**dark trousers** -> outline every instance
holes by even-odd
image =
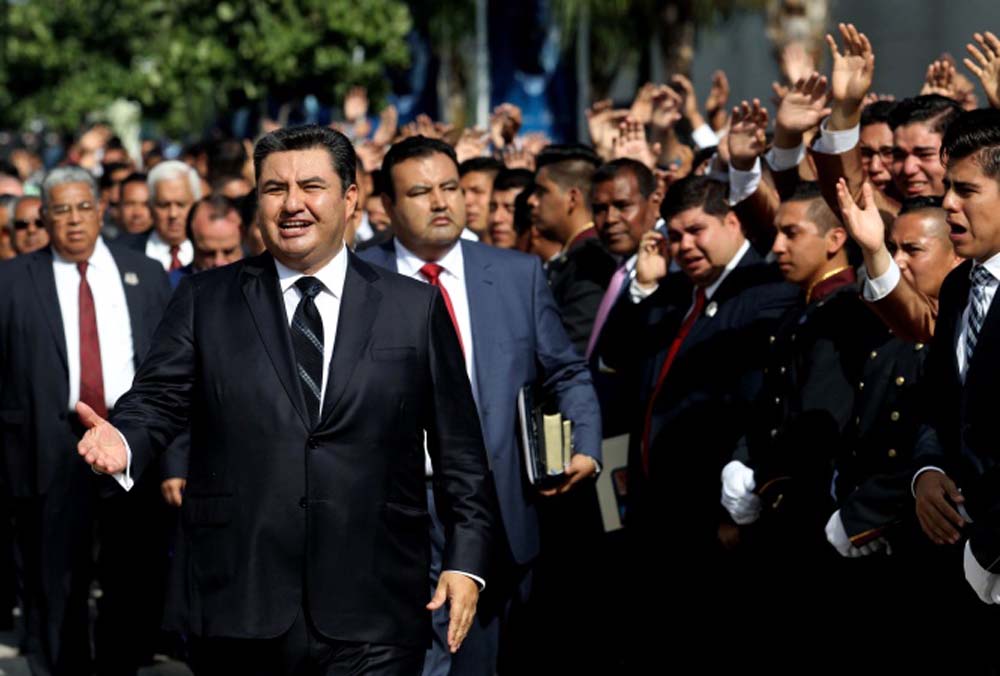
[[[190,666],[196,676],[226,676],[233,674],[250,676],[418,676],[423,660],[424,650],[420,648],[332,640],[321,635],[308,617],[308,612],[302,609],[291,628],[281,636],[271,639],[196,638],[192,640]]]
[[[160,518],[165,507],[159,495],[157,477],[151,475],[127,493],[107,483],[112,479],[94,475],[83,462],[69,464],[45,495],[13,500],[15,535],[22,564],[25,629],[24,651],[33,675],[98,673],[103,676],[134,675],[139,665],[151,661],[153,645],[159,631],[165,559],[164,535]],[[96,663],[91,653],[89,590],[96,573],[102,591],[95,626]],[[95,566],[95,532],[99,542]],[[106,499],[98,495],[106,490],[113,494]]]

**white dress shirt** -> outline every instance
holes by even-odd
[[[108,410],[112,409],[118,398],[130,388],[135,372],[131,322],[120,271],[102,238],[98,238],[96,246],[88,261],[86,277],[93,296],[98,332],[105,401]],[[68,410],[72,411],[79,400],[81,375],[79,321],[79,288],[81,279],[76,263],[64,259],[53,250],[53,268],[66,345],[69,393]]]
[[[323,289],[313,298],[323,324],[323,372],[321,388],[320,411],[322,408],[329,376],[329,367],[333,353],[341,303],[346,276],[348,259],[347,246],[342,246],[340,250],[330,262],[312,275],[323,284]],[[290,327],[302,295],[301,291],[295,286],[295,282],[304,276],[301,272],[292,269],[275,260],[275,264],[287,320]]]
[[[172,258],[170,251],[171,245],[162,239],[154,228],[151,232],[145,248],[145,255],[158,261],[163,265],[165,271],[169,272]],[[186,239],[179,245],[178,258],[183,266],[190,264],[193,260],[193,246],[190,240]]]

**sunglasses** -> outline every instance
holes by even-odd
[[[30,225],[34,224],[35,227],[40,229],[43,228],[43,223],[42,219],[38,218],[39,219],[27,220],[15,220],[13,223],[15,230],[23,230],[27,229]]]

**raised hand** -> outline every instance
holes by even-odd
[[[710,126],[717,132],[725,127],[727,114],[726,110],[730,89],[728,79],[724,71],[718,70],[713,73],[712,82],[709,93],[704,105]]]
[[[651,124],[656,134],[662,135],[671,129],[683,117],[682,108],[685,101],[683,96],[667,85],[661,85],[656,88],[653,97],[653,109]]]
[[[781,71],[785,76],[788,82],[794,83],[803,78],[807,77],[814,71],[816,66],[814,58],[808,51],[803,43],[799,41],[791,41],[782,49],[779,66]]]
[[[628,111],[614,109],[611,99],[605,99],[594,103],[585,113],[587,120],[592,143],[600,156],[606,158],[610,158],[612,142],[617,133],[617,127],[621,120],[628,116]]]
[[[960,96],[956,89],[956,70],[952,63],[943,59],[932,61],[928,66],[920,95],[936,94],[959,101]]]
[[[390,145],[395,137],[398,126],[398,111],[394,105],[390,105],[381,111],[379,118],[379,125],[372,138],[372,143],[379,147],[386,147]]]
[[[658,142],[651,145],[646,138],[644,125],[634,118],[628,117],[619,126],[619,136],[613,141],[612,152],[613,159],[628,158],[638,161],[654,170],[662,145]]]
[[[697,129],[704,124],[704,119],[699,110],[696,92],[693,84],[690,79],[683,75],[678,74],[671,77],[671,82],[674,87],[682,92],[684,116],[688,119],[693,129]]]
[[[730,129],[727,139],[731,166],[739,170],[748,171],[752,169],[757,157],[764,152],[766,145],[766,133],[768,118],[767,110],[761,106],[759,99],[754,99],[752,103],[744,101],[738,106],[733,108]]]
[[[75,409],[81,422],[87,430],[78,445],[78,453],[98,473],[113,474],[125,471],[127,464],[127,450],[124,442],[117,429],[100,416],[88,405],[82,402],[77,402]]]
[[[459,163],[477,157],[481,157],[486,154],[489,141],[489,137],[488,133],[480,129],[470,129],[468,128],[463,130],[460,137],[455,145],[455,151]]]
[[[983,33],[976,33],[972,36],[976,44],[968,43],[966,49],[975,60],[964,58],[962,63],[980,80],[991,107],[1000,109],[1000,39],[991,32],[987,31]]]
[[[510,103],[503,103],[494,109],[490,122],[490,140],[495,148],[499,149],[504,148],[513,141],[522,124],[522,113],[519,107]]]
[[[344,116],[347,121],[353,123],[366,116],[368,111],[369,103],[367,95],[367,90],[361,86],[354,86],[348,92],[344,100]]]
[[[794,83],[782,100],[777,110],[775,120],[775,146],[783,148],[795,148],[802,142],[803,133],[819,125],[822,120],[832,112],[827,105],[829,98],[827,78],[814,71]]]
[[[509,144],[502,149],[502,160],[505,166],[509,169],[527,169],[534,172],[535,166],[535,155],[522,145],[521,148],[514,144]]]
[[[644,125],[650,123],[653,109],[653,95],[657,86],[651,83],[646,83],[638,91],[629,112],[629,117],[634,118]]]
[[[640,241],[636,269],[636,280],[639,285],[647,288],[657,284],[668,274],[669,258],[666,251],[667,240],[663,234],[655,230],[645,232]]]
[[[858,125],[862,103],[871,88],[874,72],[874,54],[871,44],[865,35],[857,31],[853,24],[839,24],[838,28],[844,44],[843,54],[838,50],[837,43],[833,36],[829,34],[825,37],[830,48],[833,64],[830,82],[834,102],[829,125],[830,130],[843,130]]]

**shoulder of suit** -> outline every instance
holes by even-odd
[[[158,270],[162,273],[163,267],[159,262],[147,256],[143,253],[124,246],[113,246],[109,244],[108,248],[116,262],[120,267],[124,264],[141,269],[144,268],[149,271]],[[123,270],[119,271],[123,273],[127,271]]]
[[[968,284],[973,261],[970,259],[963,262],[950,271],[942,284],[941,297],[943,298],[947,292],[956,290]]]
[[[482,257],[496,264],[509,267],[516,266],[522,266],[529,267],[536,263],[540,266],[541,262],[537,256],[512,249],[505,249],[482,243],[468,240],[463,243],[463,257],[467,265],[470,251],[473,257]]]

